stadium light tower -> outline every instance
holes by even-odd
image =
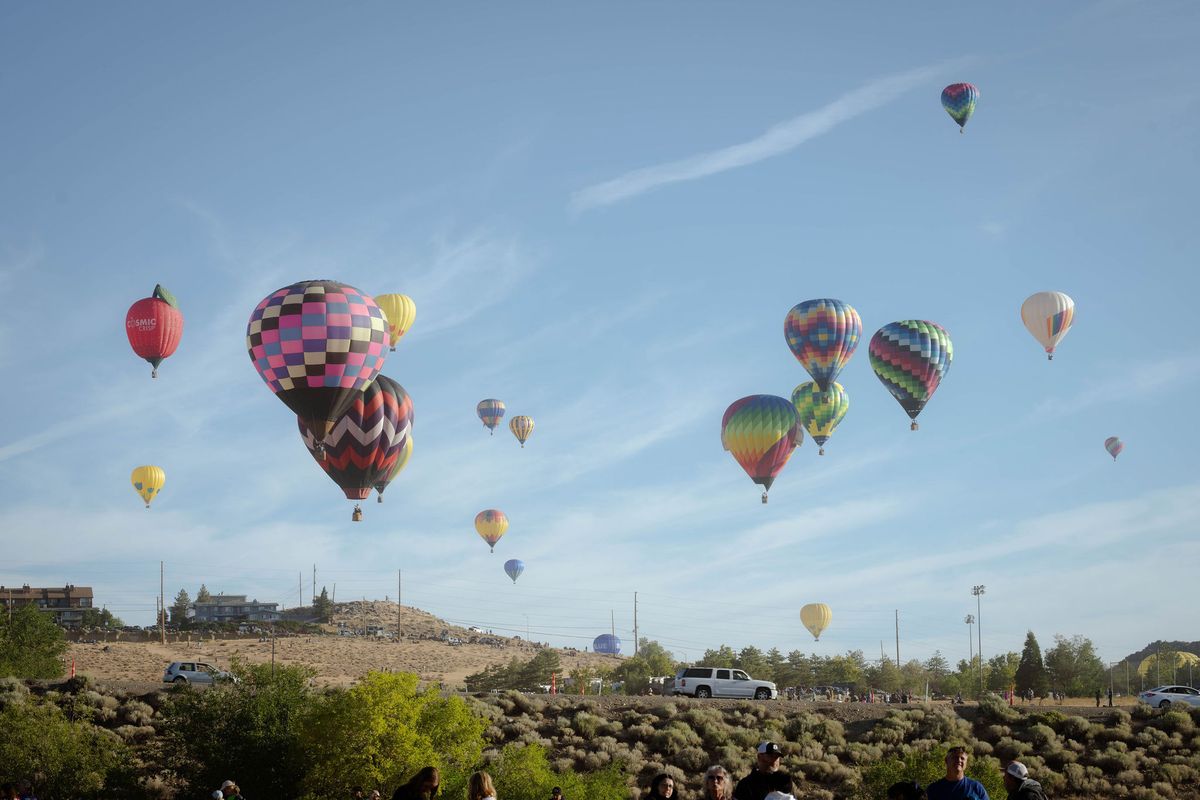
[[[979,672],[980,674],[980,697],[982,697],[984,690],[984,678],[982,652],[981,611],[981,597],[985,592],[985,585],[975,585],[972,590],[972,594],[977,598],[977,612],[976,616],[978,640],[978,651],[980,662]]]
[[[975,621],[974,615],[967,614],[963,621],[968,625],[969,641],[969,652],[968,665],[974,657],[974,630],[973,626]]]

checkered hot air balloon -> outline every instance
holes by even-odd
[[[970,83],[955,83],[945,87],[941,94],[941,101],[945,110],[959,126],[962,134],[965,125],[974,112],[979,95],[978,89]]]
[[[723,447],[731,453],[753,482],[763,486],[762,502],[766,503],[771,485],[788,461],[794,449],[801,444],[803,435],[799,417],[793,404],[785,398],[769,395],[754,395],[740,399],[729,406],[723,417],[721,435]]]
[[[184,320],[175,297],[157,284],[151,296],[137,301],[128,310],[126,320],[127,337],[134,352],[152,365],[152,378],[156,378],[158,365],[175,352],[181,339]]]
[[[854,353],[862,332],[861,318],[853,307],[839,300],[826,298],[805,301],[794,306],[786,316],[784,330],[789,348],[820,389],[827,390]]]
[[[251,361],[270,390],[299,417],[307,428],[315,434],[318,453],[322,452],[325,437],[383,366],[387,336],[387,318],[371,297],[348,285],[329,280],[303,281],[278,290],[263,299],[251,314],[247,329],[247,347]]]
[[[848,411],[849,405],[848,395],[839,383],[832,383],[828,391],[823,391],[813,382],[806,382],[796,387],[792,395],[792,400],[802,424],[819,447],[819,455],[824,455],[824,445]]]
[[[505,405],[501,400],[490,398],[480,401],[477,405],[477,414],[487,429],[494,435],[494,431],[505,415]]]
[[[413,403],[404,388],[386,376],[379,375],[353,401],[350,407],[324,439],[325,451],[323,459],[316,451],[317,441],[303,420],[298,419],[298,426],[305,445],[321,467],[351,500],[364,500],[382,477],[391,474],[411,432],[413,417]]]
[[[876,332],[869,343],[869,357],[873,371],[913,421],[910,429],[918,430],[916,418],[937,389],[952,363],[953,347],[948,333],[938,324],[926,321],[906,320],[888,324]]]
[[[494,546],[508,529],[509,523],[505,514],[497,509],[487,509],[478,513],[475,519],[475,527],[480,537],[489,544],[490,550],[494,553]]]

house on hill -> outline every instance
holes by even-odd
[[[29,605],[36,605],[39,609],[52,615],[56,623],[67,628],[79,627],[83,621],[84,610],[93,608],[94,593],[91,587],[79,587],[72,585],[61,587],[31,587],[27,583],[20,588],[0,586],[0,607],[5,611]]]
[[[247,600],[247,595],[232,595],[218,594],[205,601],[196,601],[188,605],[187,617],[194,622],[231,622],[252,621],[271,622],[278,621],[282,616],[278,609],[278,603],[261,603],[256,600]]]

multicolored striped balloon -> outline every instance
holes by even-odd
[[[794,405],[786,399],[770,395],[755,395],[742,398],[730,405],[723,416],[721,438],[724,449],[728,450],[754,483],[764,486],[762,502],[767,503],[767,492],[788,461],[794,449],[802,443],[803,431]]]
[[[848,395],[839,383],[833,383],[827,391],[823,391],[813,382],[806,382],[796,387],[792,394],[792,400],[802,424],[819,447],[819,456],[824,454],[823,446],[830,437],[849,409]]]
[[[494,553],[494,546],[508,529],[509,523],[505,514],[497,509],[487,509],[478,513],[475,519],[475,527],[478,533],[489,546]]]
[[[1112,457],[1115,463],[1118,456],[1124,449],[1124,443],[1117,437],[1113,436],[1106,439],[1104,443],[1105,449]]]
[[[510,422],[509,426],[511,431],[520,443],[522,448],[527,440],[531,435],[534,429],[534,422],[530,416],[516,416]]]
[[[487,399],[480,401],[477,405],[477,414],[485,426],[491,431],[491,435],[494,435],[494,430],[498,425],[505,415],[506,410],[505,405],[501,400],[495,399]]]
[[[974,112],[980,93],[974,85],[967,83],[955,83],[945,87],[941,94],[941,101],[945,110],[960,127],[960,134]]]
[[[351,406],[324,440],[324,459],[317,451],[317,441],[310,428],[298,417],[298,426],[305,445],[321,467],[342,490],[348,499],[359,500],[366,499],[372,489],[384,476],[390,476],[410,434],[414,415],[412,400],[402,386],[386,376],[379,375],[353,401]]]
[[[278,290],[263,299],[252,313],[247,328],[247,347],[252,364],[273,393],[300,417],[306,427],[316,435],[319,453],[324,439],[364,388],[374,380],[384,361],[387,338],[387,318],[371,297],[350,286],[332,281],[303,281]]]
[[[827,390],[854,353],[862,333],[861,319],[853,307],[839,300],[826,298],[805,301],[794,306],[785,317],[784,333],[789,347],[820,389]]]
[[[878,330],[869,342],[869,357],[873,371],[913,421],[910,429],[918,430],[916,419],[950,368],[953,358],[953,347],[948,333],[938,324],[926,321],[906,320],[891,323]]]
[[[1063,292],[1048,291],[1035,293],[1025,300],[1021,309],[1021,317],[1026,328],[1044,348],[1049,361],[1053,359],[1056,346],[1065,336],[1072,325],[1074,314],[1074,301]]]

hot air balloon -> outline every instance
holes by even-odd
[[[815,382],[806,382],[796,387],[792,395],[792,400],[802,424],[816,443],[820,446],[819,455],[824,455],[823,446],[848,411],[849,405],[848,396],[841,384],[834,382],[828,391],[822,391]]]
[[[721,438],[724,448],[729,451],[754,482],[763,486],[762,502],[767,503],[767,493],[776,477],[786,464],[793,451],[802,441],[803,433],[795,407],[786,399],[770,395],[752,395],[738,400],[730,405],[723,416]]]
[[[974,112],[979,95],[977,88],[970,83],[957,83],[944,87],[941,96],[941,101],[945,110],[960,127],[960,133],[962,133],[966,123]]]
[[[152,500],[160,493],[165,481],[165,474],[162,468],[153,465],[135,467],[131,475],[131,481],[133,486],[145,503],[145,507],[149,510]]]
[[[260,302],[251,315],[247,329],[247,348],[253,364],[271,391],[292,410],[315,436],[318,455],[323,452],[325,438],[367,385],[373,381],[384,361],[387,335],[387,319],[372,298],[347,285],[333,281],[319,280],[302,282],[277,290]]]
[[[504,534],[509,526],[508,519],[502,511],[495,509],[488,509],[478,513],[475,519],[475,527],[478,533],[489,545],[491,552],[494,552],[494,546]]]
[[[814,640],[819,641],[820,634],[829,626],[832,616],[830,606],[820,603],[813,603],[804,605],[800,612],[801,623],[814,635]]]
[[[184,319],[175,298],[160,285],[156,285],[152,296],[137,301],[129,308],[126,318],[126,333],[134,353],[152,364],[152,378],[157,378],[157,368],[163,360],[174,353],[181,339]]]
[[[523,561],[516,559],[510,559],[504,563],[504,571],[510,578],[514,584],[523,572],[525,568]]]
[[[398,456],[395,465],[389,474],[384,478],[375,482],[374,487],[377,493],[377,502],[383,503],[383,493],[386,488],[399,474],[405,467],[411,457],[413,446],[413,437],[411,432],[406,438]]]
[[[593,651],[598,654],[602,654],[619,655],[621,647],[621,642],[619,638],[613,634],[603,634],[595,638],[593,642]]]
[[[918,430],[916,418],[937,389],[952,363],[953,347],[948,333],[938,324],[926,321],[908,320],[888,324],[876,332],[869,343],[869,357],[873,371],[913,421],[910,429]]]
[[[1105,439],[1104,446],[1106,450],[1112,457],[1115,463],[1118,456],[1124,449],[1124,444],[1118,437],[1115,436]]]
[[[862,332],[861,318],[853,307],[837,299],[817,299],[805,301],[793,307],[786,316],[784,331],[789,348],[820,389],[827,390],[854,353]]]
[[[520,443],[522,448],[534,429],[534,422],[532,418],[528,416],[516,416],[510,422],[509,426],[511,431]]]
[[[382,477],[390,475],[411,432],[413,413],[412,399],[401,386],[386,376],[378,375],[364,391],[358,392],[350,407],[325,439],[325,457],[321,458],[316,451],[316,438],[302,420],[297,420],[304,443],[322,468],[343,491],[347,499],[358,500],[366,499],[374,486]]]
[[[1052,360],[1056,346],[1068,332],[1073,321],[1074,311],[1074,302],[1069,296],[1061,292],[1048,291],[1035,293],[1025,300],[1021,309],[1021,315],[1024,325],[1039,343],[1044,347],[1048,360]]]
[[[374,297],[377,304],[383,311],[387,320],[387,327],[391,351],[395,351],[396,345],[415,321],[416,315],[416,308],[415,303],[408,295],[398,294],[385,294]]]
[[[477,405],[477,414],[485,426],[494,434],[494,430],[503,418],[505,414],[505,406],[503,402],[497,399],[486,399],[481,401]]]

